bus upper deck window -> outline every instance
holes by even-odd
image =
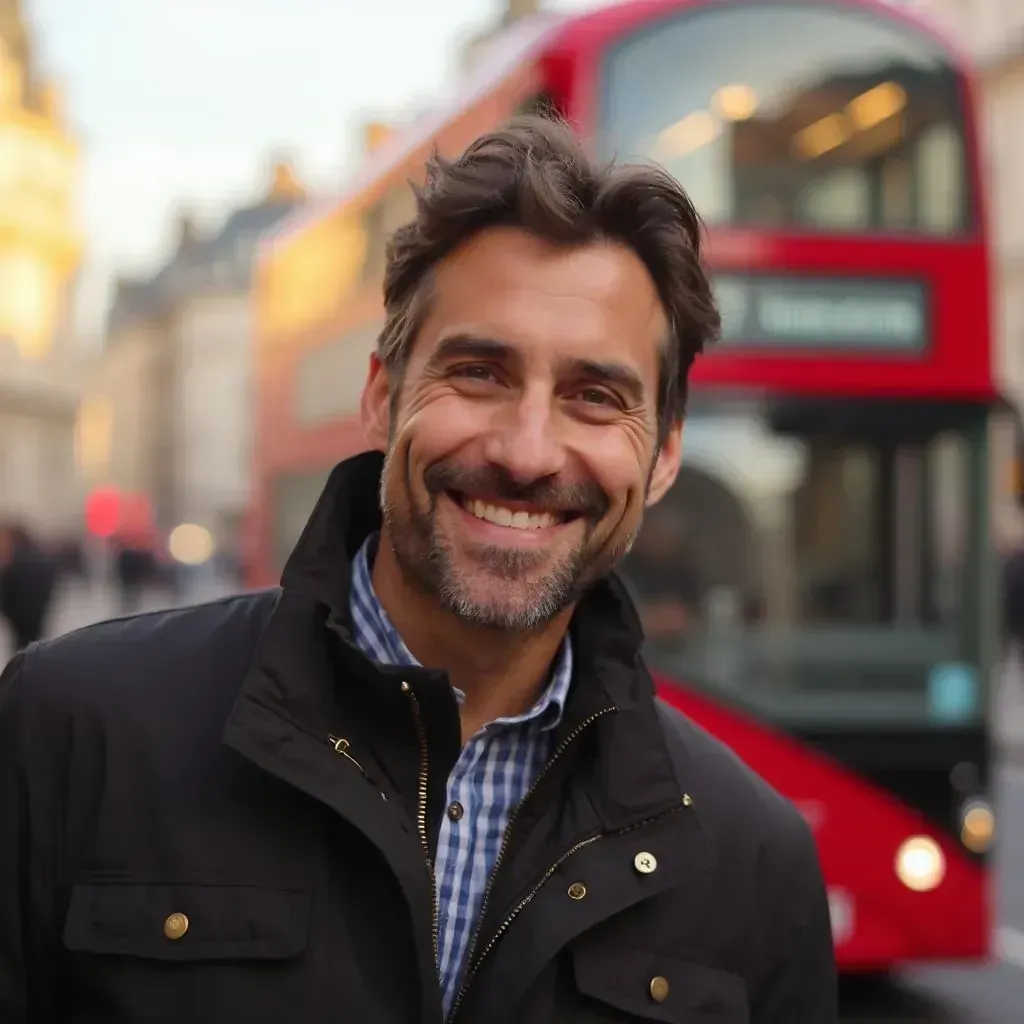
[[[721,8],[699,8],[646,27],[610,51],[604,64],[602,141],[610,155],[656,159],[678,176],[707,222],[767,228],[785,226],[832,232],[917,232],[938,236],[961,234],[970,227],[960,74],[933,39],[873,12],[798,4],[734,4]]]

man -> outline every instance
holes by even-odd
[[[658,704],[640,655],[641,629],[612,569],[678,473],[687,369],[719,323],[700,257],[699,221],[685,193],[660,170],[593,167],[562,123],[528,119],[475,142],[456,162],[434,161],[415,219],[392,239],[384,287],[387,318],[362,396],[361,420],[374,451],[336,467],[275,591],[99,625],[23,653],[6,671],[0,727],[0,1018],[6,1022],[195,1021],[503,1024],[642,1020],[825,1024],[837,1017],[829,914],[812,838],[800,815],[715,741]]]

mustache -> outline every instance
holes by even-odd
[[[563,481],[552,479],[542,479],[526,483],[518,482],[501,466],[469,467],[443,461],[431,465],[424,474],[424,484],[433,498],[445,492],[455,491],[475,497],[522,502],[551,513],[570,513],[598,519],[605,515],[610,507],[610,501],[604,491],[593,481]]]

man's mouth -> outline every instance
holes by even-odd
[[[541,530],[558,526],[578,517],[579,513],[568,511],[554,511],[525,507],[518,503],[506,504],[455,492],[449,492],[451,498],[467,512],[479,519],[504,527],[522,530]]]

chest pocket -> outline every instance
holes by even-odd
[[[750,1024],[745,985],[742,978],[722,970],[680,959],[633,949],[614,951],[581,949],[574,952],[573,961],[576,984],[587,1009],[579,1019],[581,1023],[618,1022],[623,1023],[648,1021],[670,1024]]]
[[[202,1007],[201,1019],[226,1020],[242,1014],[248,1023],[300,1020],[305,976],[301,967],[309,933],[311,904],[308,891],[242,886],[89,884],[74,886],[64,929],[64,945],[69,954],[67,988],[70,1007],[100,1009],[111,1018],[158,1024],[181,1021],[181,1006]]]

